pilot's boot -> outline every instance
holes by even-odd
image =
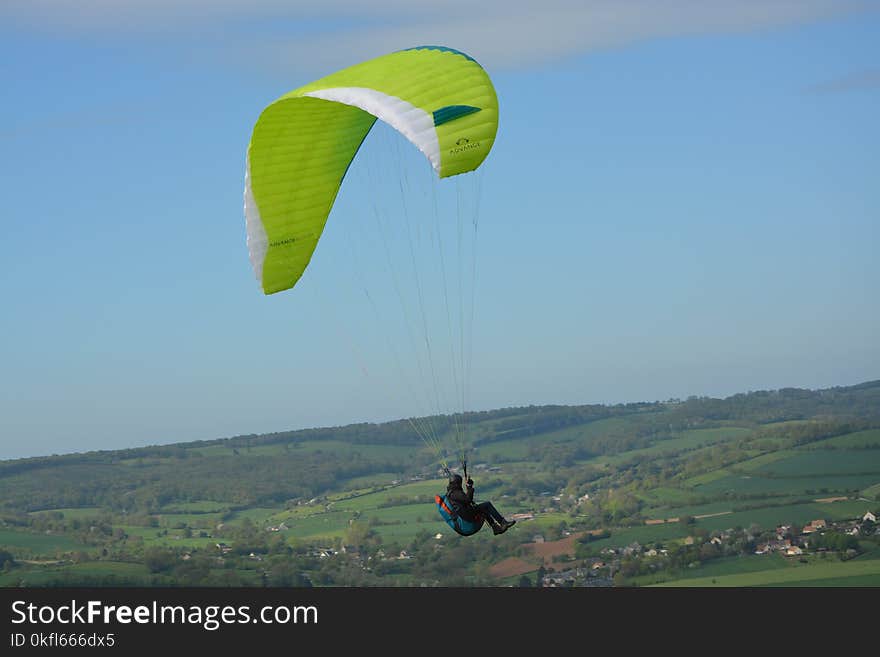
[[[516,524],[516,520],[504,520],[498,525],[494,525],[493,529],[496,536],[505,532],[511,527]]]

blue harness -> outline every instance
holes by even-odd
[[[446,495],[435,495],[435,502],[441,516],[448,525],[458,534],[464,536],[470,536],[478,532],[482,527],[484,523],[484,518],[479,514],[474,522],[461,518],[455,509],[456,505],[452,503],[447,504]]]

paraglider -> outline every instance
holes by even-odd
[[[440,179],[475,170],[491,151],[498,125],[497,97],[489,77],[478,63],[460,51],[436,46],[422,46],[385,55],[339,71],[286,94],[265,108],[256,122],[247,153],[244,204],[250,261],[264,293],[271,294],[294,287],[308,265],[347,170],[377,118],[395,128],[425,155]]]
[[[452,475],[447,486],[447,493],[442,496],[435,496],[435,502],[442,517],[452,529],[462,536],[469,536],[478,532],[485,522],[492,527],[494,535],[502,534],[515,524],[516,520],[507,521],[489,500],[474,504],[474,484],[471,478],[467,478],[467,492],[462,487],[463,477],[457,473]]]
[[[473,171],[481,165],[493,147],[498,125],[498,102],[494,87],[484,69],[468,54],[442,46],[420,46],[381,56],[333,73],[281,96],[262,111],[255,125],[247,151],[244,198],[248,251],[253,270],[263,292],[268,295],[295,287],[308,266],[324,229],[340,188],[359,149],[378,119],[390,126],[420,150],[440,180]],[[451,478],[437,431],[412,418],[410,423],[423,440],[436,453],[444,472]],[[464,431],[456,419],[454,433],[461,462],[466,463]],[[463,363],[451,367],[457,377],[465,378],[464,347],[457,354]],[[460,416],[465,417],[465,382],[456,381],[462,405]],[[463,521],[470,511],[463,507],[453,514]],[[437,396],[437,383],[432,360],[433,393]],[[466,331],[462,328],[460,338],[464,342]],[[490,513],[488,522],[497,522]],[[485,508],[477,516],[485,518]]]

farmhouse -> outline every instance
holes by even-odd
[[[812,521],[803,527],[802,532],[804,534],[808,534],[826,528],[827,524],[824,519],[818,519]]]

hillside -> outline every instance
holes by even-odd
[[[466,424],[470,466],[480,499],[491,499],[506,515],[520,518],[518,526],[500,538],[487,531],[463,540],[440,521],[431,500],[445,485],[435,458],[406,420],[236,437],[163,446],[1,461],[0,471],[0,585],[98,584],[309,585],[535,585],[643,585],[662,582],[701,585],[880,584],[880,548],[870,512],[880,512],[880,381],[821,390],[787,389],[742,393],[723,399],[705,398],[619,405],[550,406],[511,408],[431,420],[444,442],[457,422]]]

